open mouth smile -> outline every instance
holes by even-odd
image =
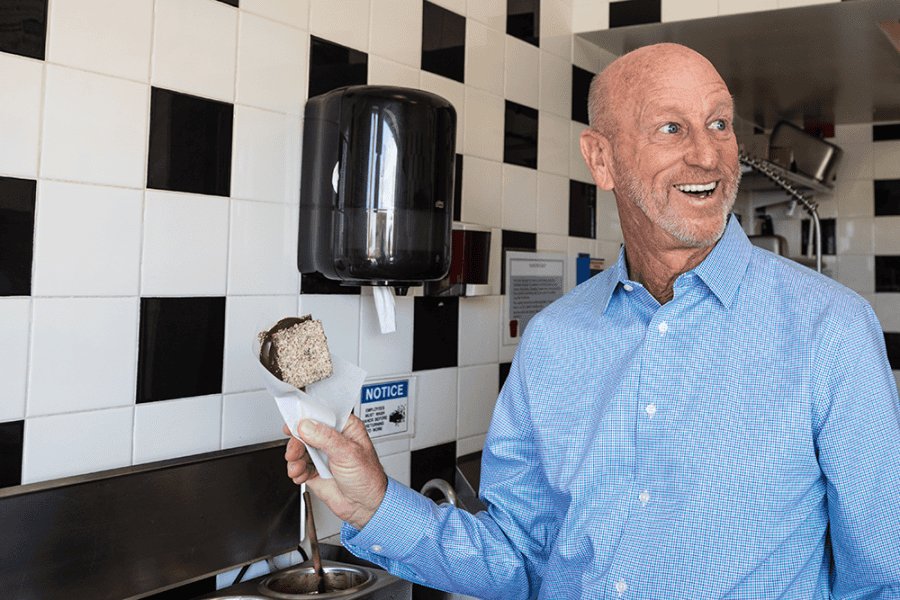
[[[703,199],[709,197],[715,190],[717,188],[718,182],[711,182],[704,184],[692,184],[674,185],[675,188],[681,192],[699,199]]]

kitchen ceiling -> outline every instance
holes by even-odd
[[[708,58],[719,71],[735,98],[737,114],[768,131],[780,120],[799,121],[810,120],[837,124],[900,121],[900,51],[890,32],[900,31],[900,0],[852,0],[827,4],[684,21],[632,26],[580,33],[581,37],[617,56],[642,46],[660,42],[676,42],[694,49]]]

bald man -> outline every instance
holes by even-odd
[[[474,515],[426,499],[385,476],[361,422],[353,417],[342,433],[308,421],[301,425],[299,437],[329,454],[334,480],[318,478],[299,439],[288,442],[288,476],[307,484],[345,523],[341,541],[354,553],[414,582],[482,598],[879,598],[900,598],[900,406],[880,327],[870,306],[857,294],[794,263],[752,246],[730,213],[740,180],[731,95],[710,61],[683,46],[660,43],[620,57],[593,81],[589,103],[592,126],[581,135],[581,150],[598,187],[615,193],[625,243],[616,265],[580,285],[529,321],[497,403],[484,449],[480,495],[488,510]]]

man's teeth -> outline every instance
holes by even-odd
[[[711,191],[715,189],[717,184],[716,182],[711,182],[711,183],[699,185],[692,184],[688,185],[676,185],[675,187],[680,191],[688,193],[698,193],[707,192]]]

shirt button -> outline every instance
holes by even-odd
[[[370,550],[374,553],[379,553],[383,550],[382,546],[375,544],[370,547]]]
[[[664,334],[666,333],[668,329],[668,325],[667,323],[663,321],[658,325],[658,329],[660,334]]]
[[[615,584],[615,588],[617,592],[621,595],[625,593],[626,592],[628,588],[627,584],[624,580],[620,580]]]
[[[650,499],[650,493],[646,490],[645,490],[640,493],[639,498],[639,499],[643,506],[646,506]]]
[[[645,412],[649,415],[648,416],[652,418],[656,413],[657,411],[655,404],[651,403],[652,404],[648,404],[645,408]]]
[[[626,291],[630,292],[633,291],[634,287],[629,284],[624,284],[623,286],[625,290]]]

